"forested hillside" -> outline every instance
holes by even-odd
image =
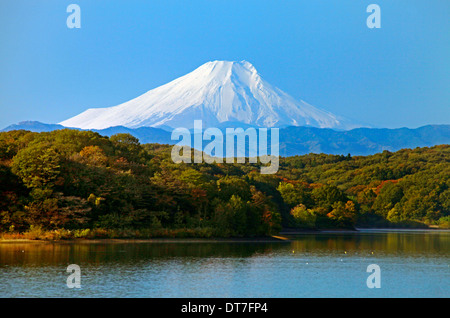
[[[260,175],[259,164],[173,164],[170,155],[172,146],[155,144],[140,144],[136,138],[128,134],[117,134],[108,138],[94,132],[64,129],[50,132],[37,133],[21,130],[0,133],[0,231],[4,237],[46,238],[52,239],[86,237],[215,237],[260,236],[275,234],[283,227],[320,229],[327,228],[430,226],[448,227],[450,206],[450,145],[382,153],[365,157],[358,157],[317,154],[280,158],[280,170],[274,175]]]

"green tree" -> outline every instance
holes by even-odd
[[[388,182],[383,186],[374,203],[372,209],[377,213],[381,215],[386,218],[388,213],[403,197],[403,189],[397,183]]]
[[[28,148],[21,149],[13,159],[12,167],[12,171],[21,178],[25,185],[30,188],[52,188],[60,173],[61,157],[52,145],[39,143],[26,147]]]
[[[127,133],[118,133],[110,137],[110,141],[112,142],[115,147],[115,152],[117,156],[126,158],[127,160],[135,162],[140,162],[142,157],[144,156],[143,148],[140,144],[139,139]]]
[[[325,207],[326,209],[331,210],[333,205],[338,202],[344,203],[348,201],[348,199],[344,192],[335,186],[331,185],[325,185],[318,188],[316,188],[312,191],[312,195],[315,201],[317,206]]]
[[[311,196],[311,192],[306,186],[301,183],[297,183],[293,184],[294,183],[281,182],[277,188],[281,195],[285,203],[291,208],[300,204],[303,204],[308,207],[312,207],[313,203]]]
[[[250,185],[244,180],[236,176],[228,176],[221,178],[217,181],[218,193],[220,200],[226,201],[230,199],[233,195],[237,194],[245,201],[250,199],[251,197]]]
[[[291,214],[296,222],[296,225],[299,227],[310,228],[314,228],[316,224],[316,216],[312,210],[307,209],[305,205],[301,204],[299,204],[291,210]]]
[[[336,201],[332,206],[332,210],[327,216],[332,219],[335,220],[337,225],[345,227],[349,227],[354,225],[357,217],[357,213],[355,205],[352,201],[348,201],[345,203],[341,201]]]

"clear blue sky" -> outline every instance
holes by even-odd
[[[264,0],[150,0],[146,1],[104,0],[0,0],[0,129],[23,120],[36,120],[47,123],[56,123],[93,107],[107,107],[117,105],[180,76],[211,60],[249,60],[267,81],[293,96],[323,109],[379,127],[416,127],[428,124],[450,124],[450,0],[397,0],[393,1],[369,0],[274,1]],[[366,6],[376,2],[381,8],[381,29],[369,29],[366,25]],[[71,2],[81,6],[81,29],[68,29],[66,8]]]

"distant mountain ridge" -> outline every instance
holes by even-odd
[[[450,125],[428,125],[414,129],[404,128],[389,129],[385,128],[380,129],[372,128],[358,128],[346,131],[340,131],[327,128],[303,127],[292,127],[280,128],[280,156],[290,156],[314,153],[364,155],[370,155],[387,150],[392,152],[405,148],[428,147],[443,144],[450,144]],[[131,128],[119,126],[103,129],[90,129],[104,136],[111,136],[117,133],[128,133],[139,139],[141,143],[152,143],[175,144],[179,141],[171,141],[171,132],[160,128],[149,127]],[[37,132],[45,132],[67,128],[61,125],[53,124],[46,124],[34,121],[27,121],[6,127],[0,131],[25,130]],[[225,128],[221,128],[224,134],[225,136]],[[205,141],[204,145],[209,143]],[[238,127],[237,124],[232,126]]]
[[[128,133],[139,139],[141,143],[151,143],[172,144],[171,137],[171,132],[159,128],[147,127],[143,127],[135,129],[131,129],[126,127],[118,126],[99,130],[93,129],[88,129],[108,137],[118,133]],[[35,132],[46,132],[63,129],[70,129],[83,130],[85,129],[74,128],[70,128],[57,124],[47,124],[36,121],[24,121],[17,124],[10,125],[2,130],[0,132],[15,130],[27,130]]]
[[[385,150],[393,152],[404,148],[429,147],[442,144],[450,144],[450,125],[427,125],[415,129],[405,128],[388,129],[386,128],[358,128],[347,131],[338,131],[330,129],[324,129],[309,127],[289,127],[280,131],[280,155],[285,156],[290,156],[311,153],[341,154],[362,155],[369,155],[381,152]]]

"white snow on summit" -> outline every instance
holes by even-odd
[[[223,61],[214,61],[206,63],[190,73],[161,86],[151,90],[136,98],[117,106],[104,108],[91,108],[76,116],[61,122],[62,126],[86,129],[102,129],[114,126],[122,126],[133,128],[148,126],[156,127],[161,126],[193,128],[194,120],[203,120],[203,127],[215,127],[222,123],[231,122],[263,127],[302,126],[310,126],[324,128],[351,129],[359,126],[350,121],[319,109],[303,101],[298,101],[281,90],[271,85],[262,79],[252,64],[246,61],[237,62]]]

